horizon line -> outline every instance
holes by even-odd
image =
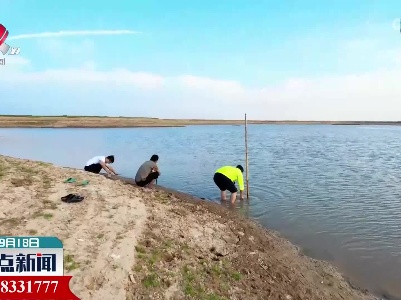
[[[244,119],[217,119],[195,118],[164,118],[154,117],[132,116],[112,116],[90,115],[30,115],[22,114],[18,115],[12,114],[0,114],[0,118],[5,117],[17,117],[15,118],[24,117],[44,117],[42,118],[51,117],[57,117],[66,118],[70,117],[75,118],[124,118],[147,119],[170,120],[182,120],[205,121],[244,121]],[[315,123],[319,122],[348,123],[368,123],[366,122],[375,123],[401,123],[401,120],[386,121],[382,120],[383,121],[363,120],[345,120],[341,121],[331,120],[284,120],[286,119],[279,120],[257,119],[248,119],[248,121],[259,122],[315,122]]]

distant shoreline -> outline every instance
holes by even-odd
[[[194,125],[244,125],[244,120],[186,119],[167,119],[136,117],[118,117],[96,116],[40,116],[18,115],[0,115],[0,128],[129,128],[152,127],[156,128],[165,127],[182,127]],[[397,126],[401,125],[401,121],[312,121],[280,120],[276,121],[270,120],[248,120],[248,124],[273,125],[347,125],[351,126],[370,125],[386,125]]]

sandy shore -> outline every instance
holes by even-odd
[[[65,249],[65,273],[72,276],[71,289],[82,299],[210,299],[281,299],[286,300],[305,299],[376,299],[365,292],[351,287],[337,271],[327,263],[314,260],[300,254],[297,248],[274,233],[264,229],[257,224],[217,204],[199,200],[185,194],[161,189],[141,189],[120,180],[110,180],[103,176],[90,174],[78,170],[56,167],[49,164],[0,156],[0,178],[1,208],[0,217],[1,235],[28,235],[57,236],[63,241]],[[63,203],[60,198],[70,193],[75,193],[86,197],[81,203],[71,204]],[[68,177],[75,177],[77,181],[90,180],[89,186],[80,186],[75,183],[62,183]]]
[[[80,116],[0,116],[0,128],[124,128],[147,127],[182,127],[190,125],[243,125],[245,120],[218,120],[196,119],[166,119],[154,118],[132,117]],[[278,125],[282,124],[293,125],[401,125],[401,122],[396,121],[392,122],[358,121],[308,121],[286,120],[277,121],[269,120],[248,120],[248,124],[274,124]]]

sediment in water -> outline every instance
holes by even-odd
[[[149,190],[138,188],[125,180],[109,180],[105,177],[73,169],[56,167],[45,163],[0,156],[0,187],[2,211],[0,215],[0,235],[30,235],[57,236],[63,241],[65,249],[65,275],[72,275],[71,288],[81,299],[311,299],[376,299],[371,294],[354,288],[328,263],[311,259],[299,253],[297,248],[277,234],[244,217],[217,204],[201,200],[186,194],[167,189],[157,188]],[[65,204],[59,199],[70,192],[86,197],[81,203]],[[62,182],[69,177],[75,177],[78,183],[85,179],[90,181],[90,185],[82,186]]]

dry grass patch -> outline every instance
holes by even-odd
[[[6,168],[5,164],[3,160],[1,160],[0,163],[0,179],[6,175]]]
[[[25,175],[31,175],[33,176],[37,171],[36,172],[35,168],[31,167],[26,163],[20,162],[21,163],[14,162],[13,164],[16,171],[24,174]]]
[[[68,254],[64,256],[64,269],[68,271],[72,271],[79,268],[80,264],[75,261],[74,255],[70,255]]]
[[[34,213],[33,217],[36,218],[43,218],[47,220],[51,220],[52,219],[54,215],[51,213],[46,213],[42,211]]]
[[[28,233],[30,236],[34,236],[37,235],[38,231],[34,229],[30,229],[29,231],[28,229]]]
[[[14,227],[18,226],[22,224],[23,220],[22,218],[8,218],[0,221],[0,226],[9,226]]]
[[[52,186],[53,188],[53,183],[49,176],[44,175],[42,180],[42,188],[46,190],[51,188]]]
[[[18,187],[29,186],[33,184],[33,178],[31,177],[25,177],[23,178],[12,178],[10,182],[14,187]]]
[[[47,209],[53,210],[58,208],[58,204],[50,200],[43,200],[42,203],[44,204],[44,208]]]

